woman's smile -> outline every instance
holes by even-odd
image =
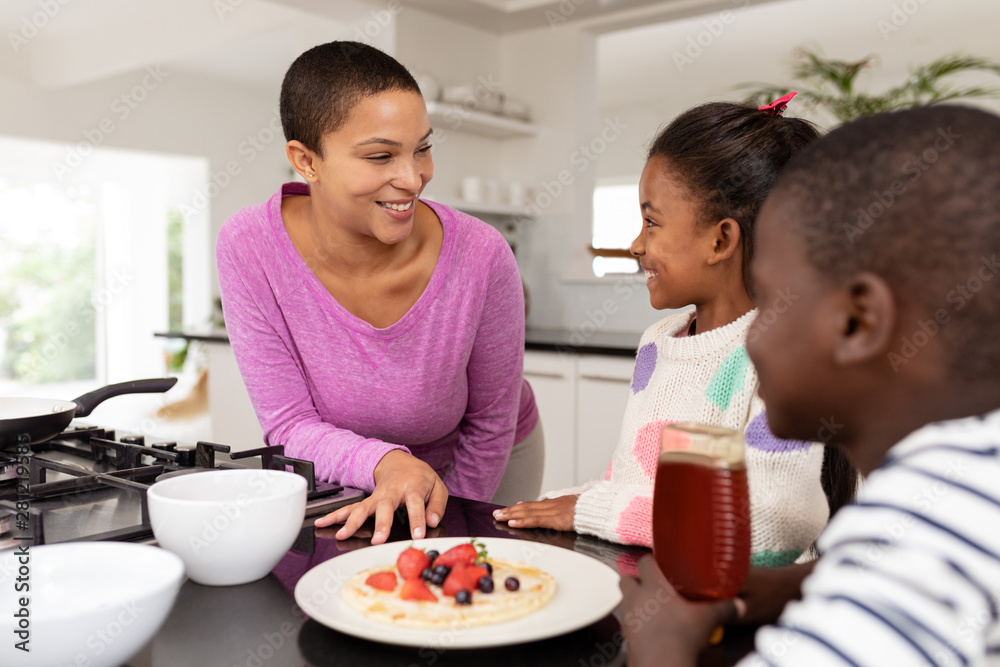
[[[401,221],[407,220],[412,217],[414,209],[413,205],[417,198],[410,199],[390,201],[376,201],[377,205],[387,214],[393,219]]]

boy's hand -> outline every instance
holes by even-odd
[[[665,664],[665,657],[670,656],[669,665],[680,667],[696,665],[699,652],[708,645],[710,637],[716,628],[737,618],[737,608],[734,601],[706,602],[690,602],[676,592],[660,571],[652,555],[646,555],[638,562],[639,578],[623,576],[620,585],[624,596],[621,605],[630,667],[642,667]]]
[[[814,560],[806,563],[779,567],[751,567],[739,595],[745,606],[745,611],[736,623],[756,626],[776,622],[788,601],[801,599],[801,588],[803,580],[811,573],[818,561]]]
[[[493,516],[498,521],[506,521],[509,526],[516,528],[547,528],[563,531],[574,531],[575,507],[578,495],[567,495],[544,500],[528,502],[520,502],[512,506],[499,509],[494,511]]]

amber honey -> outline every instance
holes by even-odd
[[[660,453],[653,497],[653,543],[654,555],[661,570],[680,593],[691,600],[706,600],[732,598],[739,592],[749,569],[750,551],[749,499],[745,464],[741,460],[733,464],[705,454],[688,451],[665,451]]]

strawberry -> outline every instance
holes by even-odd
[[[432,591],[428,588],[424,582],[419,579],[408,579],[403,582],[399,597],[404,600],[424,600],[433,602],[437,602],[438,599]]]
[[[422,571],[430,565],[430,560],[424,551],[411,547],[401,553],[396,562],[397,569],[401,577],[405,580],[419,579]]]
[[[476,589],[478,580],[472,579],[469,571],[470,567],[465,565],[461,560],[452,569],[445,581],[442,587],[443,594],[449,596],[453,596],[460,590],[467,590],[471,592]]]
[[[366,584],[380,590],[387,591],[394,591],[397,581],[396,575],[390,571],[384,571],[370,575],[366,580]]]
[[[469,580],[477,583],[484,576],[489,576],[489,572],[486,568],[475,565],[470,565],[466,571]]]
[[[474,547],[470,544],[461,544],[446,551],[435,560],[435,566],[443,565],[448,567],[453,568],[459,563],[466,565],[471,565],[477,557],[477,553]]]
[[[434,561],[435,565],[444,565],[450,567],[454,567],[456,563],[461,562],[467,565],[472,565],[475,561],[481,557],[485,557],[485,548],[480,545],[477,545],[473,539],[470,543],[457,545],[442,554]]]

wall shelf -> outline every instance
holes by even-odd
[[[431,196],[426,197],[431,200],[473,215],[494,215],[515,218],[534,218],[535,216],[526,212],[526,206],[514,206],[506,204],[483,202],[475,202],[452,198],[443,198]]]
[[[426,106],[429,119],[433,125],[439,125],[443,131],[460,131],[495,138],[511,138],[535,136],[538,132],[537,126],[527,122],[490,113],[469,109],[459,105],[440,102],[427,101]]]

